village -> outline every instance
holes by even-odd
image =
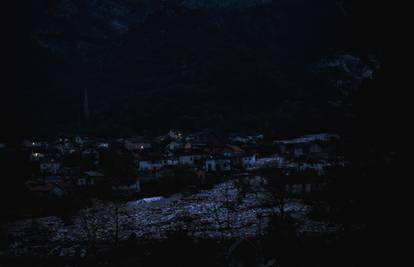
[[[171,130],[167,134],[153,138],[143,137],[104,139],[83,136],[61,137],[54,141],[25,140],[21,148],[27,152],[33,175],[25,181],[25,189],[30,196],[33,205],[41,207],[42,212],[27,214],[3,225],[7,230],[7,243],[0,253],[4,256],[52,255],[56,257],[84,257],[96,253],[97,248],[106,251],[132,239],[141,242],[153,242],[148,240],[169,240],[172,233],[184,232],[194,240],[212,240],[230,243],[247,238],[258,240],[266,236],[275,217],[294,221],[298,236],[335,234],[341,231],[342,227],[323,217],[332,210],[320,196],[327,192],[332,181],[331,169],[346,168],[349,164],[340,153],[340,135],[325,133],[309,135],[288,139],[266,140],[262,134],[248,135],[232,134],[223,139],[207,131],[191,134]],[[76,207],[69,206],[80,199],[84,201]],[[55,205],[58,211],[46,208]]]
[[[61,137],[53,141],[24,140],[21,148],[28,153],[32,171],[25,184],[29,193],[38,198],[50,199],[63,198],[81,194],[94,198],[103,195],[130,199],[139,196],[163,195],[187,191],[205,185],[213,185],[218,181],[240,175],[246,175],[266,167],[274,167],[280,169],[283,173],[292,177],[288,185],[291,190],[303,193],[308,192],[322,186],[325,181],[316,177],[322,177],[324,169],[332,165],[345,164],[338,152],[338,135],[325,133],[305,136],[286,140],[265,141],[262,134],[250,135],[232,134],[225,138],[219,137],[208,131],[204,131],[193,134],[185,134],[180,131],[171,130],[167,134],[153,138],[145,137],[120,138],[112,139],[94,138],[85,136]],[[293,174],[308,173],[309,179],[295,179]]]

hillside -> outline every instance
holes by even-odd
[[[19,119],[28,122],[20,131],[42,134],[59,131],[82,131],[86,129],[96,132],[112,134],[141,132],[145,129],[159,131],[173,127],[194,129],[203,128],[235,129],[245,131],[259,128],[266,132],[286,132],[295,124],[297,131],[311,131],[338,127],[341,123],[349,91],[359,88],[364,81],[374,77],[382,56],[375,45],[378,37],[375,27],[370,29],[370,35],[365,35],[365,30],[372,22],[364,16],[368,4],[359,4],[354,1],[325,1],[284,0],[264,1],[251,0],[241,1],[178,1],[116,0],[87,1],[83,0],[35,1],[16,1],[17,47],[16,91],[19,97],[18,109]],[[82,98],[85,87],[88,88],[92,118],[86,125],[82,120]]]

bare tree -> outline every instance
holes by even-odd
[[[268,193],[269,197],[268,199],[270,203],[269,204],[273,206],[274,205],[278,207],[281,217],[285,217],[285,207],[287,202],[288,194],[288,189],[287,187],[288,183],[287,176],[283,174],[281,170],[277,168],[268,168],[260,170],[259,174],[266,178],[265,188]]]
[[[219,197],[220,198],[206,206],[205,206],[213,221],[220,236],[220,242],[223,243],[226,238],[226,232],[230,231],[234,225],[236,219],[237,199],[237,195],[234,194],[234,190],[238,189],[231,183],[227,183],[220,185],[220,189],[219,187],[217,192]]]
[[[79,222],[80,230],[83,234],[90,250],[92,254],[96,254],[96,250],[98,237],[99,228],[103,227],[102,226],[101,222],[99,220],[99,209],[93,206],[93,207],[82,210],[79,214]]]
[[[96,201],[91,207],[83,210],[79,213],[79,223],[80,229],[84,236],[92,252],[96,253],[98,241],[111,241],[114,247],[118,247],[120,240],[120,236],[121,232],[128,229],[133,229],[129,222],[129,215],[127,211],[124,207],[124,202],[119,202],[105,203]]]

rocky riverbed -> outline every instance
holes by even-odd
[[[256,191],[249,191],[242,193],[236,180],[222,183],[210,190],[203,191],[188,197],[176,197],[156,199],[150,202],[138,201],[123,203],[96,201],[92,207],[80,211],[69,223],[57,217],[45,217],[19,221],[6,226],[9,242],[7,250],[3,254],[18,256],[35,254],[61,256],[82,256],[86,255],[91,244],[112,244],[132,237],[142,239],[160,239],[167,238],[169,233],[180,231],[184,231],[194,238],[206,238],[219,240],[242,237],[254,237],[265,233],[269,217],[280,212],[278,206],[271,207],[265,203],[267,196],[266,192],[253,187]],[[302,223],[302,230],[313,223],[306,219],[309,207],[296,200],[289,200],[285,206],[284,211]],[[254,183],[260,184],[260,178],[255,178]]]

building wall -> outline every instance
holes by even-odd
[[[148,161],[146,160],[142,161],[138,161],[138,170],[140,171],[144,171],[157,170],[162,168],[166,166],[173,166],[178,164],[179,162],[178,160],[174,159],[159,159],[161,160]]]
[[[44,163],[40,164],[40,171],[43,173],[48,173],[57,174],[59,171],[61,166],[60,163],[55,162],[53,163]]]
[[[210,159],[205,161],[205,170],[208,172],[224,171],[230,171],[231,169],[231,161],[228,159]]]
[[[256,155],[251,155],[253,156],[242,157],[242,164],[243,168],[248,169],[250,169],[254,167],[256,163]]]

